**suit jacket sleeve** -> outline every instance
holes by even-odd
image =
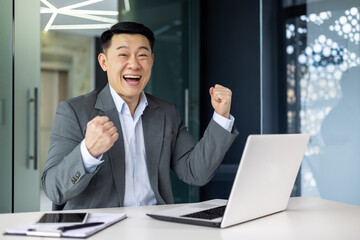
[[[66,102],[62,102],[58,106],[50,137],[50,147],[47,160],[42,177],[42,183],[44,191],[50,200],[57,204],[62,204],[80,193],[84,190],[95,173],[91,174],[86,173],[83,163],[80,150],[80,142],[84,139],[85,127],[81,125],[73,109],[70,104]]]
[[[177,112],[177,116],[179,123],[179,127],[176,138],[176,143],[174,149],[171,166],[173,170],[181,180],[190,184],[197,185],[204,185],[211,179],[215,171],[220,164],[228,150],[238,134],[238,131],[233,127],[232,132],[229,132],[223,128],[212,119],[210,121],[206,130],[205,131],[203,136],[197,144],[186,129]]]

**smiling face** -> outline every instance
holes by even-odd
[[[99,53],[98,60],[103,70],[107,72],[108,81],[110,85],[129,106],[133,105],[137,106],[141,92],[142,92],[148,82],[151,75],[151,69],[153,65],[154,57],[152,53],[148,39],[144,36],[140,34],[115,34],[111,40],[110,46],[106,49],[104,53]]]

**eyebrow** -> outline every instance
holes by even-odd
[[[115,49],[118,50],[125,48],[125,49],[129,49],[129,47],[122,45],[124,46],[120,46]],[[137,49],[144,49],[150,52],[149,48],[145,46],[141,46]]]

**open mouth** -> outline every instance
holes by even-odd
[[[136,84],[140,81],[141,77],[142,76],[128,75],[124,75],[123,77],[126,82],[132,85],[135,84]]]

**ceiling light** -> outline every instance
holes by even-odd
[[[129,0],[124,0],[125,10],[126,12],[130,12],[130,4]]]
[[[109,28],[113,25],[111,24],[81,24],[79,25],[53,25],[49,28],[55,30],[66,30],[83,29],[100,29]]]
[[[45,31],[48,31],[50,28],[52,24],[56,17],[57,13],[53,13],[45,28]]]
[[[112,23],[114,24],[118,22],[118,20],[117,19],[113,19],[109,18],[96,16],[85,14],[74,14],[69,11],[70,12],[58,12],[64,15],[74,16],[75,17],[91,20],[107,23]]]
[[[62,9],[72,9],[81,7],[93,4],[94,3],[101,2],[104,0],[90,0],[82,2],[75,4],[71,5],[61,8]]]
[[[90,10],[75,10],[73,9],[86,6],[95,3],[105,1],[103,0],[91,0],[85,1],[67,6],[61,8],[57,8],[51,4],[48,0],[39,0],[48,7],[40,7],[40,13],[53,13],[44,30],[45,31],[52,29],[93,29],[108,28],[110,25],[118,22],[118,20],[113,18],[103,17],[100,15],[114,16],[118,16],[118,11],[112,11]],[[71,16],[86,19],[100,22],[102,24],[93,24],[71,25],[52,25],[57,15],[59,14]],[[128,2],[128,8],[130,12],[129,0],[125,0]]]
[[[40,1],[51,9],[56,9],[56,7],[55,7],[46,0],[42,0]]]
[[[92,10],[79,10],[55,9],[57,10],[56,12],[61,14],[64,13],[69,13],[79,15],[89,14],[90,15],[101,15],[116,16],[118,15],[118,11],[110,11]],[[40,13],[54,13],[54,9],[47,8],[41,7],[40,9]]]

